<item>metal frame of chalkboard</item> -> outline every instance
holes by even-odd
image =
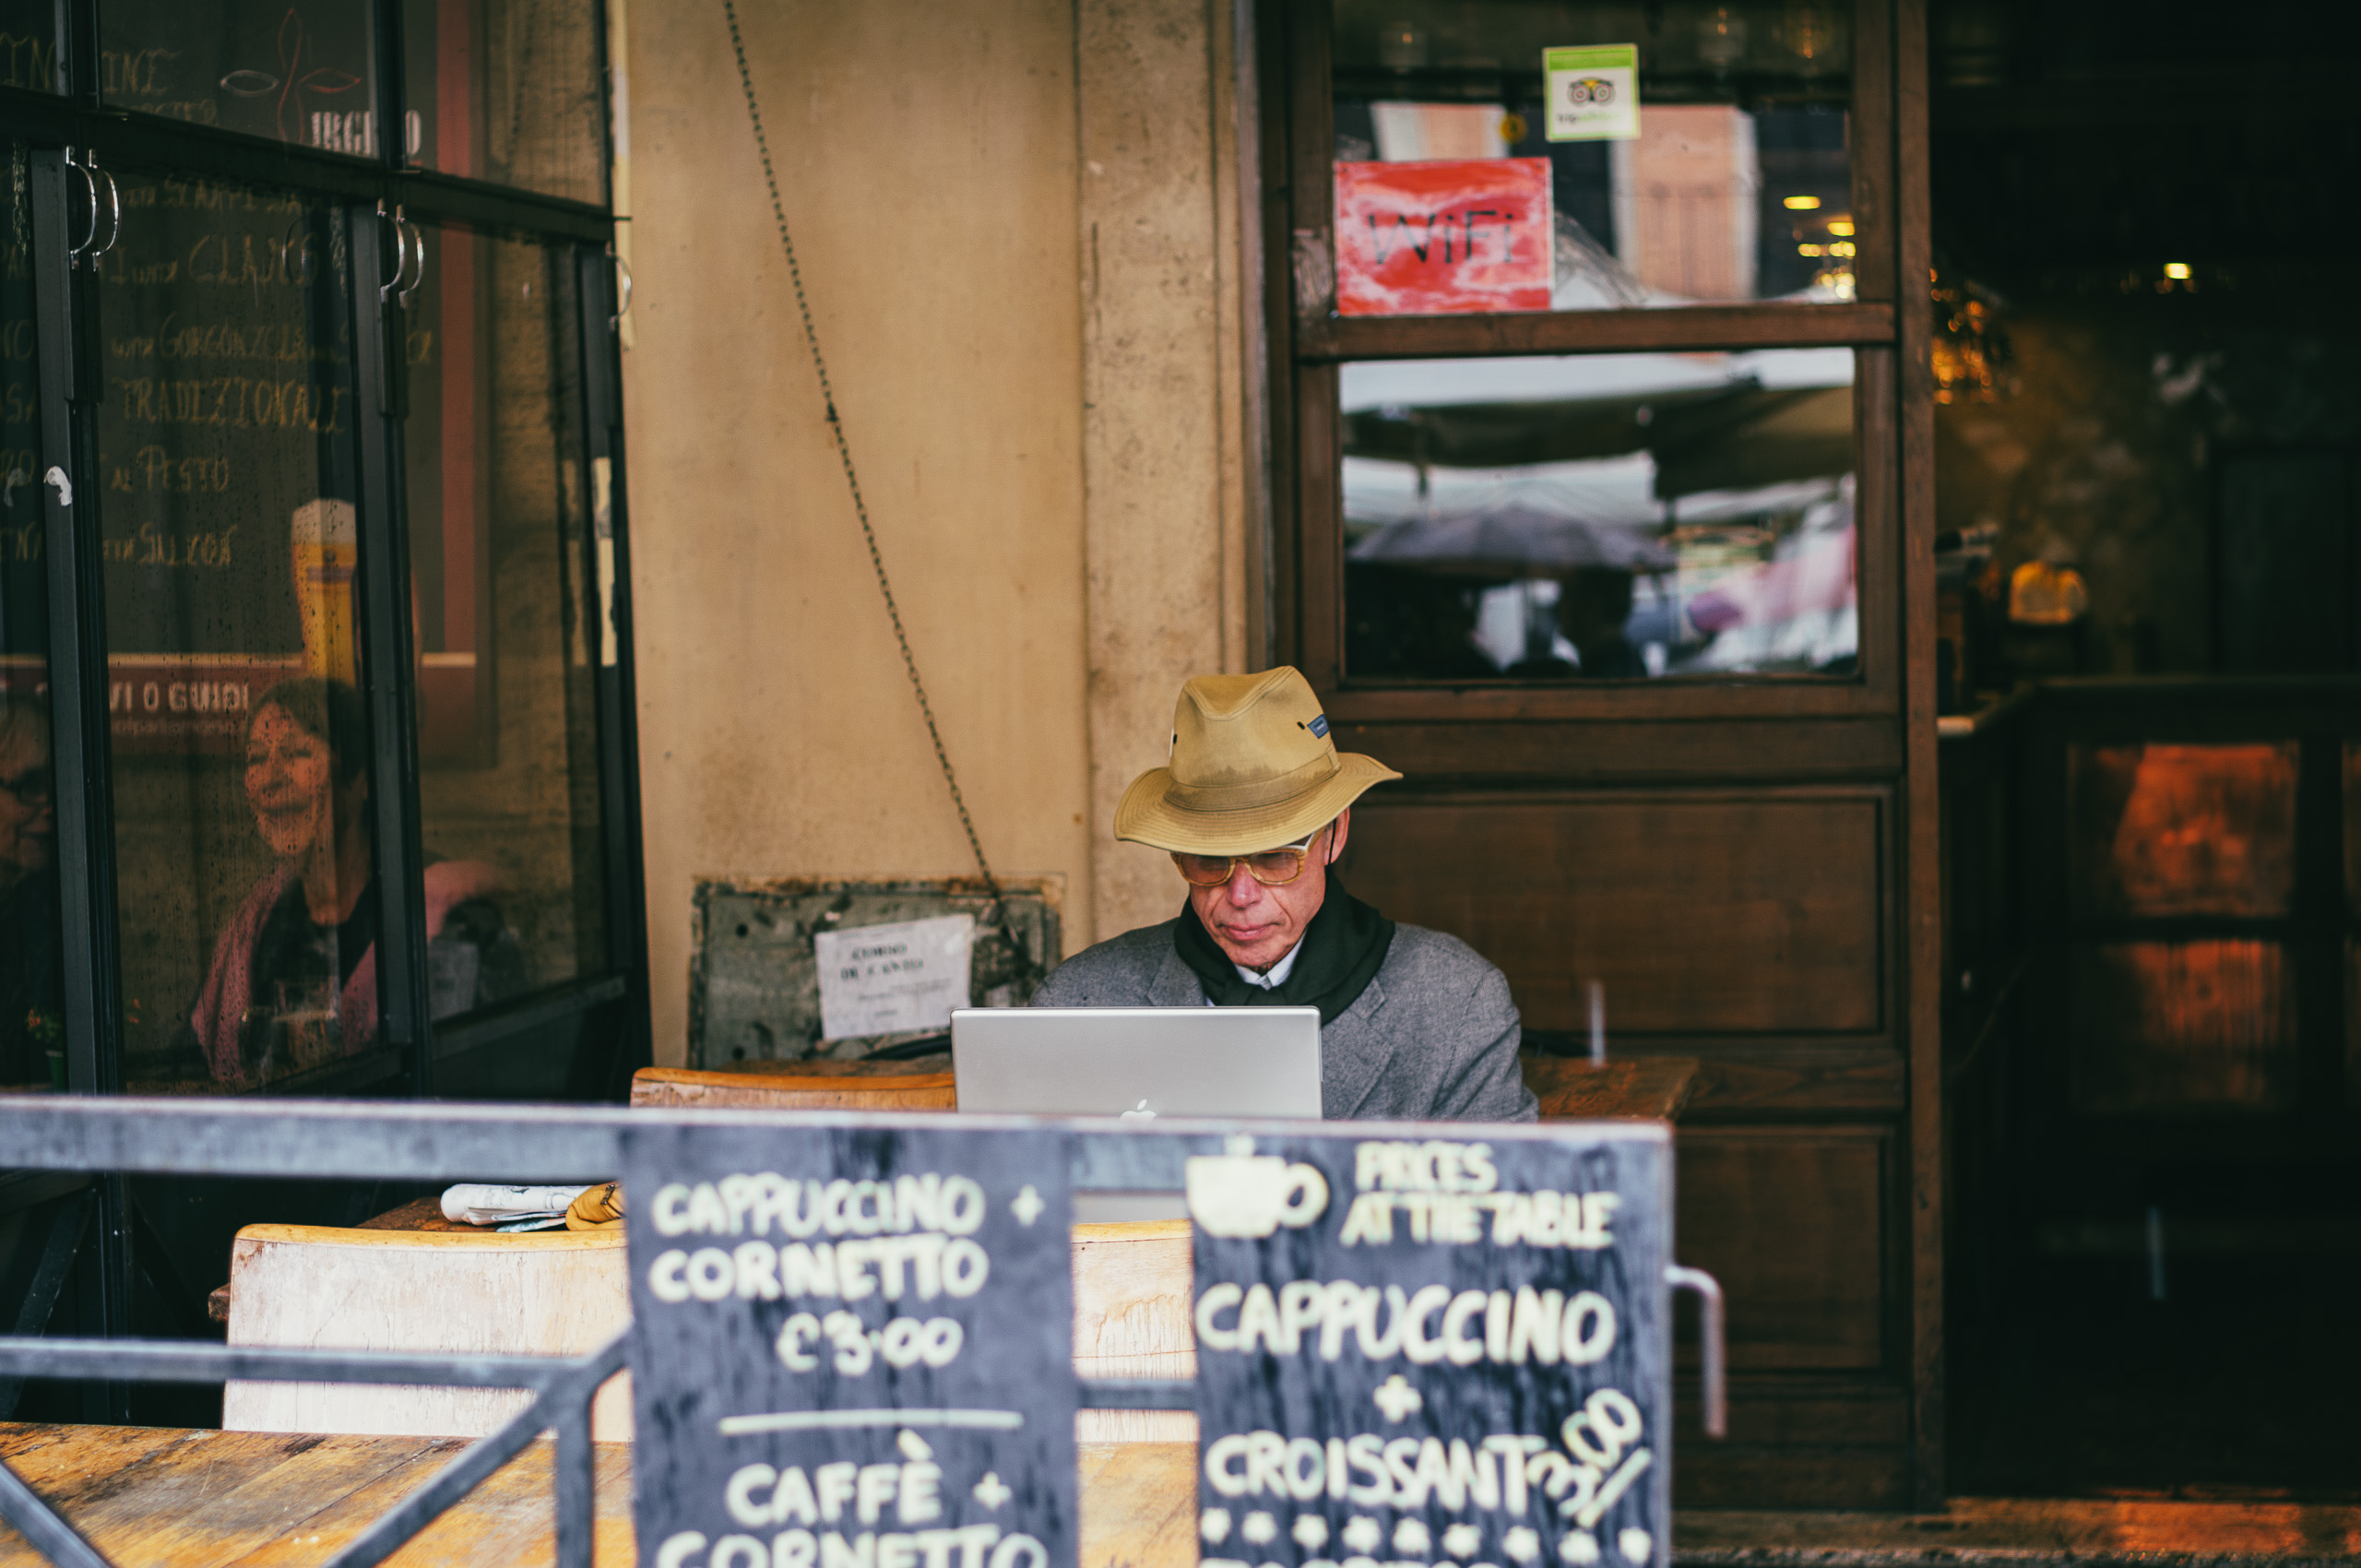
[[[22,154],[19,212],[27,223],[39,361],[41,450],[72,485],[38,484],[47,543],[43,570],[65,976],[64,1060],[69,1092],[121,1094],[125,1042],[101,529],[71,495],[100,495],[97,403],[108,393],[101,358],[99,265],[122,225],[114,170],[270,189],[323,208],[353,260],[350,314],[359,423],[361,564],[356,620],[372,741],[369,774],[378,849],[380,1040],[389,1049],[316,1070],[271,1092],[415,1095],[454,1091],[613,1099],[650,1054],[627,514],[613,241],[619,218],[606,206],[409,166],[400,135],[379,136],[374,153],[350,156],[111,106],[103,93],[99,0],[57,0],[56,93],[0,87],[0,133]],[[381,289],[398,269],[404,221],[536,242],[571,259],[577,300],[579,464],[607,506],[582,529],[581,560],[568,568],[611,619],[615,661],[592,660],[607,947],[579,979],[434,1024],[421,884],[420,782],[401,426],[404,384],[400,297]],[[30,1215],[52,1232],[38,1249],[80,1269],[83,1329],[125,1334],[139,1274],[131,1241],[139,1223],[121,1174],[95,1181],[95,1223],[85,1223],[86,1199]],[[406,124],[404,6],[375,0],[373,47],[376,124]],[[605,6],[580,0],[596,56],[598,164],[612,165]],[[125,1419],[122,1388],[92,1384],[85,1408]],[[0,1210],[25,1208],[32,1182],[0,1191]],[[343,1178],[350,1170],[328,1159],[312,1174]],[[14,1408],[0,1375],[0,1412]]]
[[[790,1135],[824,1128],[937,1130],[955,1124],[937,1115],[798,1111],[666,1111],[552,1106],[411,1105],[350,1100],[197,1102],[125,1098],[13,1100],[0,1122],[0,1170],[257,1177],[337,1176],[432,1180],[603,1180],[621,1170],[627,1129],[746,1127]],[[467,1450],[329,1560],[335,1568],[367,1568],[391,1553],[546,1430],[556,1430],[557,1561],[561,1568],[590,1568],[594,1496],[588,1403],[601,1383],[628,1365],[629,1331],[589,1357],[552,1358],[271,1349],[160,1341],[0,1337],[0,1378],[50,1377],[206,1383],[242,1379],[531,1388],[537,1397],[524,1412]],[[1070,1135],[1075,1191],[1180,1191],[1187,1158],[1226,1152],[1233,1136],[1313,1132],[1401,1137],[1466,1133],[1468,1123],[1169,1121],[1150,1123],[977,1115],[956,1117],[957,1126]],[[0,1459],[0,1516],[63,1568],[108,1568],[108,1561]],[[1701,1402],[1704,1431],[1718,1437],[1726,1427],[1721,1295],[1710,1275],[1667,1266],[1666,1284],[1697,1292],[1702,1305]],[[1183,1379],[1080,1378],[1080,1404],[1088,1408],[1191,1409],[1196,1384]],[[1550,1125],[1570,1145],[1594,1137],[1579,1123]]]

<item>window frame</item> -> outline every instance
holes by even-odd
[[[77,490],[97,494],[99,285],[95,268],[69,266],[66,247],[86,223],[65,154],[112,169],[263,186],[330,206],[345,229],[353,267],[354,392],[361,409],[357,627],[372,740],[369,772],[378,845],[380,1035],[386,1056],[287,1091],[429,1096],[448,1090],[469,1057],[570,1053],[569,1097],[613,1099],[651,1052],[631,628],[627,489],[623,473],[617,294],[612,208],[407,165],[397,135],[373,158],[332,153],[106,106],[100,92],[97,0],[61,3],[59,95],[0,88],[0,134],[28,148],[43,458],[67,468]],[[402,452],[401,306],[378,300],[394,212],[421,223],[452,224],[551,246],[571,258],[578,300],[580,460],[586,479],[605,461],[612,568],[600,572],[594,525],[581,529],[580,581],[605,591],[618,654],[612,666],[592,662],[607,939],[598,969],[437,1026],[431,1016],[422,898],[417,707]],[[101,530],[43,485],[50,682],[59,803],[59,870],[67,958],[65,1038],[68,1092],[122,1092],[125,1041]],[[376,98],[382,125],[403,124],[401,0],[374,0]],[[583,0],[598,53],[601,160],[612,166],[612,100],[605,6]]]
[[[1900,306],[1894,13],[1891,0],[1854,0],[1851,130],[1856,299],[1841,303],[1755,303],[1663,308],[1347,318],[1334,313],[1332,0],[1281,0],[1258,14],[1265,231],[1291,236],[1266,257],[1265,319],[1272,382],[1271,641],[1276,659],[1297,663],[1342,720],[1363,723],[1525,723],[1537,720],[1873,718],[1900,712],[1904,690],[1903,477],[1899,413],[1907,321]],[[1342,362],[1822,347],[1854,349],[1859,663],[1853,676],[1769,673],[1541,685],[1508,680],[1474,684],[1352,676],[1346,668],[1340,415],[1336,368]]]

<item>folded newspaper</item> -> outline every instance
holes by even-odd
[[[439,1204],[445,1220],[480,1226],[507,1226],[524,1221],[547,1220],[562,1223],[572,1201],[587,1189],[587,1185],[499,1185],[484,1183],[459,1183],[445,1190]]]

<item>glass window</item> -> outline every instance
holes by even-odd
[[[404,0],[406,91],[413,109],[409,157],[422,167],[593,204],[606,200],[607,172],[599,6],[585,0]]]
[[[12,148],[6,186],[11,220],[0,233],[0,1087],[64,1086],[63,951],[56,850],[57,816],[48,705],[46,564],[34,316],[25,241],[30,229],[22,147]]]
[[[106,0],[101,13],[101,88],[106,101],[113,106],[352,156],[378,157],[380,134],[375,92],[374,7],[364,0]]]
[[[379,1043],[375,940],[379,910],[355,624],[357,455],[347,254],[336,209],[267,190],[122,172],[122,239],[101,264],[104,391],[97,425],[125,1035],[125,1079],[134,1088],[232,1089],[282,1085],[346,1087],[392,1065]]]
[[[1341,164],[1525,158],[1544,164],[1555,251],[1548,309],[1575,310],[1762,300],[1821,303],[1852,299],[1855,226],[1850,208],[1850,6],[1833,0],[1757,0],[1753,3],[1564,4],[1522,0],[1336,0],[1332,44],[1335,160]]]
[[[1340,372],[1347,674],[1355,677],[1562,681],[1765,672],[1850,674],[1857,658],[1852,350],[1819,349],[1347,363]]]
[[[405,426],[409,540],[419,652],[418,703],[422,826],[433,1013],[439,1017],[608,968],[591,629],[577,305],[572,252],[449,229],[427,232],[427,272],[408,313],[409,411]]]
[[[53,0],[0,0],[0,87],[53,93],[65,91],[57,43],[58,7]]]

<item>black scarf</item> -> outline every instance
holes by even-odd
[[[1218,1005],[1317,1005],[1323,1028],[1348,1008],[1367,989],[1387,955],[1396,926],[1375,909],[1347,893],[1331,869],[1324,901],[1307,926],[1287,981],[1271,990],[1247,983],[1210,934],[1190,903],[1185,903],[1174,932],[1177,954],[1199,978],[1209,999]]]

